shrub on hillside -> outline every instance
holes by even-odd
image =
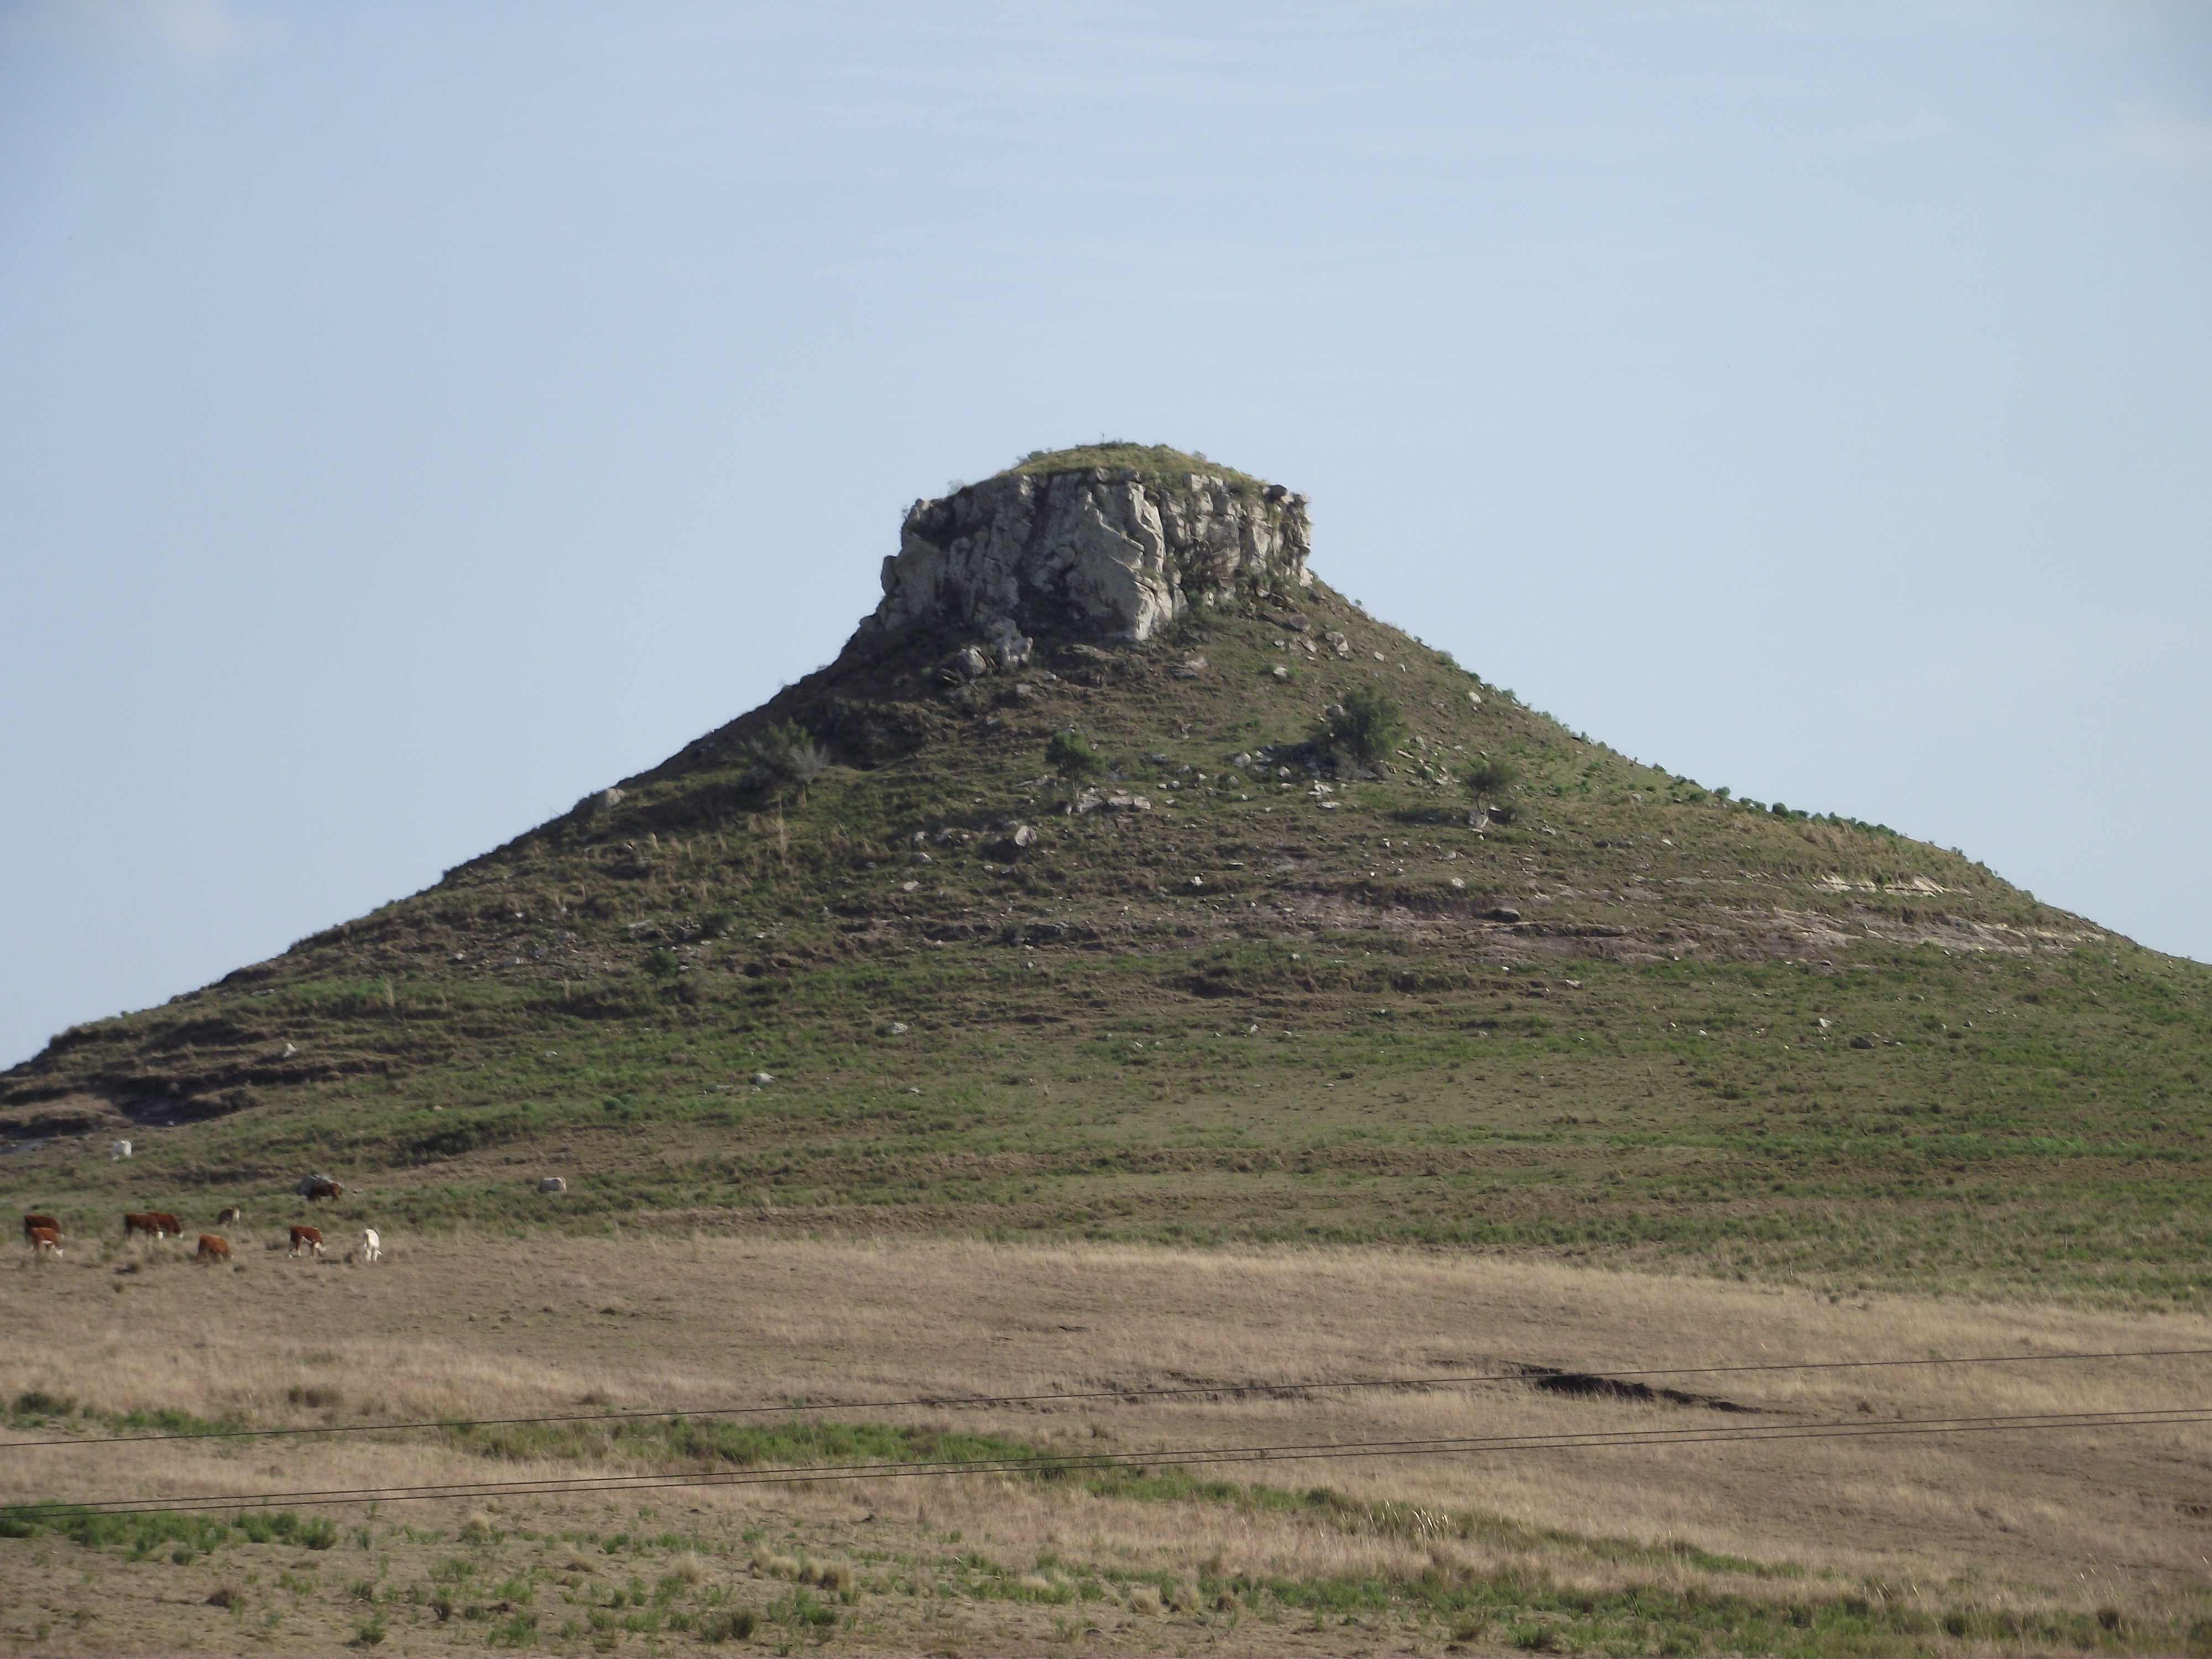
[[[1331,705],[1316,722],[1312,733],[1313,741],[1320,746],[1371,765],[1397,745],[1404,727],[1398,706],[1381,690],[1362,686],[1347,692],[1341,703]]]
[[[1481,756],[1462,774],[1462,781],[1480,805],[1489,803],[1511,787],[1518,780],[1518,769],[1509,761]]]
[[[791,721],[769,726],[748,742],[745,751],[750,764],[743,782],[746,787],[771,792],[780,797],[787,791],[805,787],[829,765],[828,751],[804,728]]]
[[[1072,727],[1054,732],[1046,744],[1045,757],[1048,768],[1065,781],[1072,785],[1104,771],[1105,763],[1080,731]]]

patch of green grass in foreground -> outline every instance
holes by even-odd
[[[79,1429],[119,1435],[220,1436],[242,1427],[243,1418],[234,1417],[218,1421],[171,1408],[143,1409],[123,1413],[98,1413],[88,1407],[79,1408],[73,1399],[54,1396],[40,1389],[25,1392],[0,1409],[0,1425],[13,1429],[51,1431]]]
[[[87,1506],[15,1506],[0,1507],[0,1539],[26,1539],[45,1534],[66,1537],[88,1548],[117,1548],[132,1560],[144,1560],[170,1544],[177,1547],[170,1557],[179,1565],[237,1542],[278,1543],[315,1550],[329,1550],[337,1540],[335,1523],[319,1516],[303,1518],[295,1511],[248,1511],[225,1518],[168,1511],[117,1514]]]
[[[811,1451],[832,1462],[940,1454],[1035,1461],[1036,1479],[1077,1482],[1097,1497],[1151,1502],[1225,1504],[1413,1542],[1479,1542],[1527,1558],[1502,1565],[1455,1569],[1433,1554],[1418,1572],[1291,1576],[1232,1571],[1217,1559],[1190,1572],[1133,1571],[1042,1554],[1032,1570],[996,1560],[947,1534],[941,1550],[860,1552],[857,1568],[813,1590],[800,1583],[766,1607],[765,1620],[808,1634],[865,1618],[873,1629],[906,1601],[1121,1603],[1167,1633],[1186,1627],[1231,1629],[1243,1620],[1510,1645],[1522,1651],[1686,1654],[1706,1651],[1838,1656],[1963,1652],[1998,1644],[2087,1652],[2204,1652],[2212,1644],[2212,1604],[2203,1595],[2159,1614],[1978,1598],[1968,1583],[1908,1587],[1878,1579],[1816,1581],[1801,1568],[1711,1553],[1690,1546],[1588,1538],[1495,1517],[1351,1499],[1328,1488],[1288,1489],[1197,1479],[1175,1467],[1050,1474],[1051,1449],[1006,1438],[892,1425],[793,1423],[740,1426],[676,1419],[621,1427],[632,1449],[781,1462]],[[609,1575],[561,1593],[581,1613],[570,1632],[736,1633],[731,1587],[702,1586],[697,1609],[678,1606],[699,1579],[694,1551],[714,1547],[695,1536],[562,1533],[567,1541],[599,1545]],[[243,1542],[328,1550],[338,1539],[332,1522],[285,1512],[220,1518],[169,1511],[115,1516],[95,1510],[0,1510],[0,1540],[59,1535],[87,1548],[185,1566]],[[356,1583],[352,1593],[392,1612],[476,1620],[516,1613],[487,1635],[495,1644],[530,1640],[538,1614],[512,1607],[554,1585],[542,1559],[493,1589],[492,1580],[515,1565],[500,1555],[507,1539],[542,1541],[543,1534],[479,1532],[468,1553],[434,1565],[425,1585]],[[1652,1569],[1655,1576],[1597,1589],[1557,1581],[1553,1564]],[[754,1534],[756,1571],[767,1577],[805,1577],[806,1544],[781,1559]],[[385,1537],[437,1544],[442,1535],[383,1522]],[[686,1556],[648,1589],[654,1554]],[[349,1534],[364,1552],[373,1547],[369,1526]],[[1685,1569],[1721,1582],[1683,1583]]]
[[[1095,1498],[1223,1505],[1252,1512],[1301,1516],[1346,1533],[1425,1540],[1445,1538],[1522,1552],[1567,1551],[1593,1562],[1679,1567],[1765,1579],[1803,1577],[1802,1568],[1708,1552],[1680,1540],[1655,1545],[1590,1537],[1480,1513],[1352,1499],[1325,1486],[1301,1490],[1196,1475],[1172,1462],[1155,1462],[1082,1438],[1053,1444],[937,1426],[806,1420],[742,1422],[672,1415],[647,1419],[551,1424],[453,1425],[442,1431],[449,1443],[488,1457],[514,1461],[555,1458],[596,1462],[620,1459],[684,1469],[719,1465],[736,1468],[988,1462],[1021,1478],[1079,1487]]]

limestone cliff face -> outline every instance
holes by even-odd
[[[1153,635],[1194,605],[1211,605],[1242,586],[1284,590],[1309,584],[1310,527],[1305,499],[1276,484],[1240,490],[1226,479],[1195,472],[1163,483],[1126,469],[1097,468],[1037,474],[1006,474],[960,489],[945,499],[917,501],[904,521],[899,552],[883,562],[884,601],[861,627],[860,637],[885,636],[925,619],[964,624],[996,646],[1002,659],[1026,652],[1025,631],[1049,628],[1140,641]]]

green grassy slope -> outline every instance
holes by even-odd
[[[1966,859],[1876,828],[1753,809],[1591,744],[1320,587],[1193,616],[1176,637],[1134,647],[1042,636],[1034,665],[968,684],[941,672],[952,635],[846,658],[661,765],[398,902],[160,1008],[76,1028],[0,1080],[0,1134],[58,1137],[0,1161],[9,1200],[98,1218],[127,1200],[196,1214],[240,1196],[272,1203],[311,1164],[364,1186],[362,1214],[387,1222],[998,1231],[1191,1239],[1378,1239],[1537,1249],[1855,1286],[1908,1285],[2197,1303],[2205,1297],[2212,976],[2039,903]],[[1301,744],[1324,709],[1359,687],[1387,695],[1406,728],[1370,778],[1312,774]],[[1049,736],[1078,726],[1151,809],[1070,813],[1042,759]],[[1512,823],[1474,827],[1456,774],[1480,755],[1513,762]],[[757,763],[787,722],[820,740],[830,764],[780,786]],[[114,1133],[142,1142],[127,1165],[95,1155]],[[571,1182],[557,1205],[531,1190],[542,1172]]]

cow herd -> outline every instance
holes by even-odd
[[[174,1213],[164,1212],[130,1212],[123,1216],[123,1237],[127,1241],[142,1234],[150,1243],[184,1234],[183,1224]],[[62,1226],[54,1215],[33,1212],[23,1216],[22,1231],[26,1243],[36,1258],[63,1256]],[[290,1257],[323,1258],[326,1254],[325,1237],[319,1229],[311,1224],[294,1224],[289,1227]],[[195,1259],[204,1263],[219,1264],[232,1261],[232,1247],[228,1239],[213,1233],[199,1233]],[[343,1184],[324,1176],[313,1176],[301,1183],[300,1192],[308,1201],[340,1200],[345,1190]],[[348,1257],[365,1262],[378,1262],[383,1255],[380,1237],[376,1229],[364,1229],[359,1246]],[[239,1206],[222,1207],[216,1224],[242,1224],[244,1212]]]

